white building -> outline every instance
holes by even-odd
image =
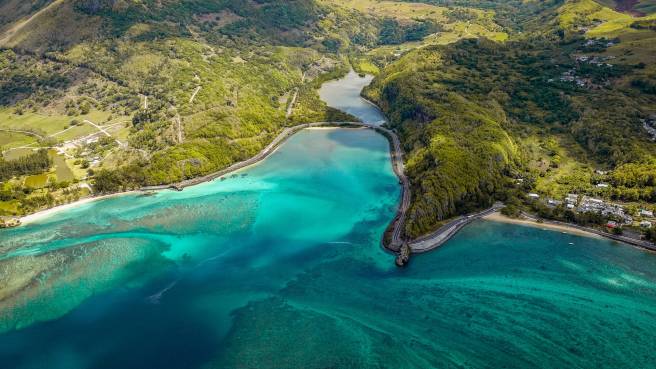
[[[578,200],[578,195],[576,194],[567,194],[566,199],[565,197],[565,202],[569,204],[577,204]]]

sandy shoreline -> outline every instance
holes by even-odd
[[[167,188],[155,189],[151,190],[147,188],[134,190],[84,198],[70,203],[42,210],[20,217],[20,226],[26,225],[33,222],[45,219],[61,211],[67,210],[96,201],[102,200],[114,197],[137,193],[152,192],[157,192],[167,190]],[[286,139],[295,134],[306,129],[311,130],[315,129],[320,130],[327,129],[331,130],[336,129],[364,129],[369,127],[359,126],[347,126],[343,127],[337,126],[308,126],[293,132],[268,151],[260,160],[235,169],[222,175],[223,176],[235,174],[254,167],[261,164],[266,158],[278,151]],[[193,186],[210,182],[217,178],[212,178],[190,185]]]
[[[142,192],[143,191],[128,191],[126,192],[121,192],[104,195],[88,197],[66,204],[39,211],[19,218],[21,225],[25,225],[36,221],[44,219],[53,215],[61,211],[72,209],[79,206],[101,200],[109,198]]]
[[[558,224],[546,223],[541,223],[528,219],[524,219],[512,218],[505,216],[498,212],[496,212],[482,218],[482,219],[499,222],[518,225],[522,225],[540,228],[546,230],[559,231],[562,233],[572,234],[594,238],[603,238],[602,236],[576,228]]]

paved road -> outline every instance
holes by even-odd
[[[465,226],[474,221],[497,211],[504,206],[499,203],[497,203],[489,209],[473,214],[456,218],[438,229],[434,232],[428,235],[415,240],[409,243],[409,247],[413,253],[421,253],[429,251],[439,247],[452,237]]]
[[[402,187],[402,197],[395,217],[392,224],[393,230],[391,240],[388,248],[394,251],[398,251],[404,242],[403,237],[403,233],[406,216],[411,200],[411,192],[409,182],[405,173],[403,158],[404,154],[398,137],[394,131],[372,124],[367,124],[361,123],[360,125],[383,132],[390,140],[392,144],[392,149],[390,153],[394,172],[397,176]]]

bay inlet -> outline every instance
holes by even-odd
[[[84,204],[17,228],[0,231],[0,367],[5,368],[335,368],[526,367],[551,368],[578,367],[649,368],[656,360],[656,350],[649,350],[656,338],[656,256],[604,240],[482,220],[470,224],[438,250],[415,257],[407,270],[394,267],[391,256],[380,248],[381,237],[398,204],[400,189],[390,163],[388,139],[370,129],[334,129],[298,131],[261,163],[229,176],[226,180],[203,183],[178,192],[164,191],[148,196],[130,194]],[[372,110],[364,121],[380,121]],[[359,98],[359,90],[353,88],[348,100]],[[347,83],[368,83],[356,75]],[[341,109],[340,103],[326,98],[329,104]]]

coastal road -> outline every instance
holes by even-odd
[[[392,149],[390,153],[392,162],[393,169],[402,187],[401,201],[398,208],[397,213],[392,224],[393,229],[391,239],[388,248],[394,251],[398,251],[403,244],[403,231],[407,212],[409,208],[411,200],[411,193],[409,181],[405,173],[403,158],[403,151],[398,136],[393,131],[375,124],[360,123],[359,125],[379,131],[386,135],[392,144]]]
[[[504,204],[496,203],[490,208],[480,212],[457,218],[444,225],[431,234],[417,239],[409,243],[409,247],[413,253],[421,253],[429,251],[439,247],[452,237],[465,226],[476,220],[486,216],[495,212],[502,208]]]

